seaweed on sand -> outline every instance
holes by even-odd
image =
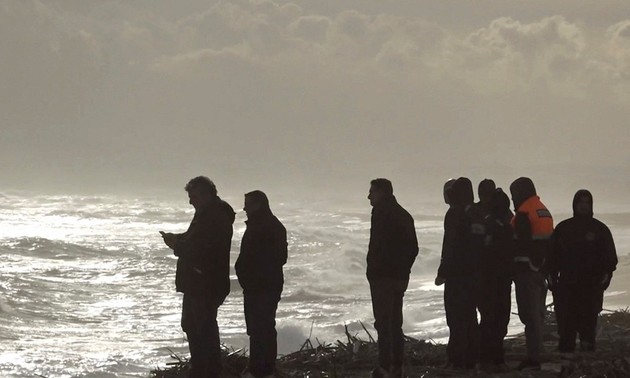
[[[513,369],[525,355],[525,340],[522,334],[505,340],[506,360],[512,371],[483,375],[475,371],[456,371],[440,368],[446,363],[446,345],[406,337],[405,349],[407,376],[412,377],[454,377],[468,376],[515,377],[557,377],[566,378],[589,377],[630,377],[630,308],[614,311],[604,311],[599,320],[596,352],[578,352],[569,354],[556,352],[557,337],[554,314],[548,310],[544,332],[545,348],[547,352],[543,357],[543,370],[534,372],[520,372]],[[280,357],[277,361],[277,378],[352,378],[367,377],[377,361],[377,345],[369,331],[363,326],[367,340],[350,333],[345,326],[345,339],[329,343],[323,343],[316,339],[312,340],[310,336],[298,351]],[[246,369],[247,363],[246,351],[223,347],[224,378],[240,377]],[[151,376],[157,378],[187,378],[188,360],[171,353],[171,358],[176,361],[168,363],[166,368],[153,370]]]

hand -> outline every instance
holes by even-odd
[[[440,286],[446,282],[446,279],[443,277],[437,276],[434,282],[436,286]]]
[[[164,242],[169,248],[174,249],[175,245],[177,241],[177,235],[176,235],[172,233],[166,233],[162,231],[160,231],[161,236],[162,235]]]

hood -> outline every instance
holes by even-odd
[[[574,214],[574,216],[583,216],[583,215],[582,214],[578,214],[577,211],[576,207],[578,200],[582,197],[588,197],[590,204],[590,210],[588,214],[584,215],[584,216],[591,217],[593,216],[593,199],[592,195],[588,190],[582,189],[576,192],[574,196],[572,206]]]
[[[535,187],[533,182],[530,178],[526,177],[520,177],[513,182],[510,186],[510,191],[514,205],[515,211],[528,199],[533,196],[537,195]]]
[[[510,212],[510,202],[509,198],[506,193],[505,194],[501,188],[497,188],[493,193],[490,202],[490,211],[492,215],[496,218],[502,218],[506,214]]]
[[[449,193],[449,199],[452,206],[464,208],[474,202],[474,196],[472,182],[468,178],[464,177],[460,177],[454,182],[452,187]]]
[[[247,220],[246,222],[250,221],[254,221],[254,222],[258,221],[263,220],[272,216],[273,216],[273,213],[269,207],[264,207],[254,212],[247,213]]]
[[[452,178],[445,182],[443,189],[443,194],[445,203],[450,205],[451,203],[450,196],[452,196],[451,192],[453,185],[454,184],[456,180]]]
[[[484,204],[490,201],[493,195],[496,188],[496,185],[494,181],[490,179],[484,179],[479,183],[478,188],[478,193],[479,201]]]

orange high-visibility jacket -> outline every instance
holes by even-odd
[[[530,223],[532,231],[532,240],[545,240],[550,238],[553,232],[553,219],[551,214],[544,204],[540,200],[540,196],[532,196],[520,205],[516,212],[527,213]],[[512,220],[512,226],[514,226],[514,217]]]
[[[539,264],[542,265],[545,261],[547,245],[553,232],[553,219],[551,214],[544,204],[541,202],[539,197],[535,195],[529,198],[517,209],[517,213],[526,213],[530,223],[533,241],[543,242],[542,244],[536,243],[535,247],[536,251],[530,251],[535,256],[517,256],[513,259],[516,262],[528,263],[531,269],[535,271],[539,270],[540,266],[535,266]],[[539,261],[533,262],[531,257],[538,257]],[[512,226],[514,227],[515,216],[512,219]]]

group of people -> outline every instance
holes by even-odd
[[[578,333],[581,349],[589,351],[595,350],[595,329],[598,315],[602,308],[603,294],[610,282],[618,260],[609,228],[593,217],[593,198],[587,190],[577,191],[573,203],[574,216],[553,228],[553,218],[538,196],[532,181],[524,177],[515,180],[510,187],[515,214],[510,209],[510,198],[491,180],[483,180],[479,185],[479,202],[475,203],[471,180],[464,177],[445,183],[444,198],[449,207],[445,217],[442,256],[435,283],[444,286],[444,303],[450,335],[447,349],[448,367],[455,369],[470,369],[478,366],[481,370],[498,371],[506,369],[503,347],[510,316],[512,282],[514,282],[519,316],[525,327],[527,355],[518,369],[541,369],[542,333],[547,287],[553,292],[559,337],[559,351],[574,352]],[[184,294],[181,325],[187,335],[191,357],[190,378],[213,378],[221,376],[221,362],[217,311],[230,291],[229,271],[232,230],[235,214],[231,206],[219,198],[215,184],[205,176],[198,176],[189,181],[185,189],[196,212],[187,231],[181,234],[161,232],[165,243],[177,255],[176,289]],[[396,201],[391,181],[380,177],[371,181],[368,198],[372,207],[370,237],[367,255],[367,273],[378,340],[378,364],[371,373],[373,378],[404,377],[403,297],[408,286],[411,269],[419,250],[413,217]],[[273,377],[277,352],[275,317],[284,282],[283,267],[287,260],[287,236],[285,226],[272,214],[267,196],[260,190],[245,194],[244,209],[248,217],[235,269],[244,297],[244,312],[250,343],[250,355],[246,377]],[[478,323],[477,310],[482,318]]]
[[[161,232],[165,244],[172,249],[177,257],[176,290],[183,293],[181,326],[187,336],[191,358],[189,378],[219,378],[222,369],[217,310],[230,292],[230,251],[235,213],[232,207],[218,196],[215,184],[205,176],[198,176],[189,181],[185,187],[195,214],[187,231],[181,234]],[[284,283],[283,266],[287,260],[287,236],[285,226],[272,214],[266,194],[261,191],[253,191],[244,195],[244,210],[248,217],[246,230],[242,238],[239,256],[234,267],[240,284],[243,289],[245,319],[250,342],[250,353],[247,377],[265,377],[273,375],[277,353],[277,336],[275,326],[275,318]]]
[[[563,221],[554,228],[552,215],[540,199],[531,178],[521,177],[514,181],[509,187],[515,214],[510,209],[510,199],[492,180],[486,179],[480,182],[478,188],[479,201],[474,203],[472,183],[467,177],[447,181],[444,188],[445,201],[449,206],[444,223],[444,237],[441,261],[435,281],[436,285],[444,284],[444,299],[446,316],[450,334],[447,349],[448,367],[459,369],[471,369],[477,366],[481,371],[498,372],[508,370],[504,357],[503,343],[510,318],[511,296],[511,284],[514,283],[519,318],[525,327],[527,355],[518,366],[518,370],[540,370],[543,347],[543,323],[546,311],[547,289],[552,291],[559,338],[558,351],[563,352],[575,352],[577,333],[580,340],[580,350],[594,351],[597,318],[602,309],[604,290],[608,287],[617,263],[616,251],[611,233],[607,226],[593,217],[593,197],[588,190],[578,190],[573,199],[573,217]],[[477,318],[477,310],[480,315],[480,323]]]

